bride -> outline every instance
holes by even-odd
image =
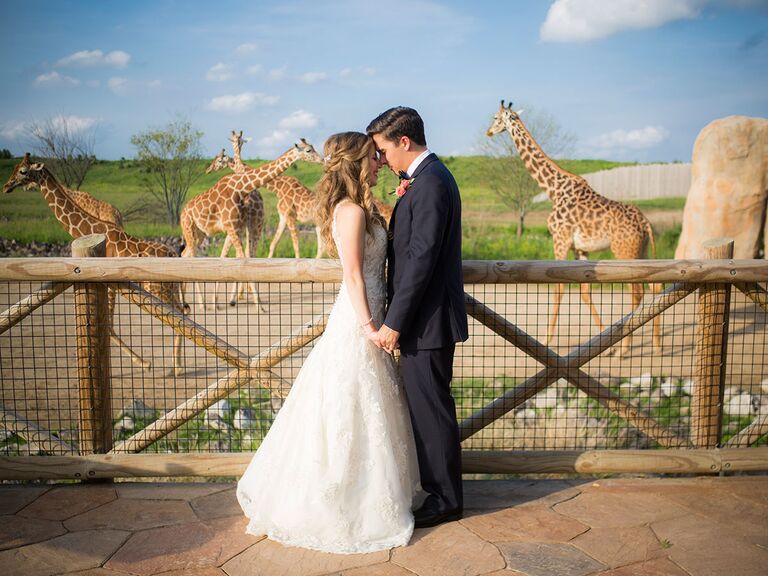
[[[414,442],[403,389],[392,358],[376,344],[386,299],[384,277],[387,237],[384,222],[373,204],[370,188],[376,184],[381,160],[372,140],[365,133],[347,132],[331,136],[326,142],[324,174],[319,183],[319,219],[325,246],[336,249],[343,267],[343,281],[324,332],[305,361],[284,404],[237,486],[237,498],[249,521],[247,533],[264,535],[283,544],[336,553],[370,552],[408,544],[414,525],[412,510],[422,501]]]

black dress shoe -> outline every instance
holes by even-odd
[[[455,510],[440,512],[435,510],[425,509],[423,507],[414,513],[415,524],[415,528],[423,528],[435,526],[442,523],[460,520],[462,517],[462,510]]]

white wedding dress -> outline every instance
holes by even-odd
[[[414,526],[412,511],[423,500],[411,427],[404,391],[391,356],[371,343],[365,336],[346,289],[342,283],[323,334],[307,357],[282,408],[237,486],[237,498],[249,522],[246,532],[269,537],[284,544],[335,553],[364,553],[405,545],[409,542]],[[387,241],[386,230],[375,224],[372,235],[366,234],[363,267],[369,305],[376,324],[382,323],[386,294],[383,274]],[[333,236],[340,254],[341,249],[334,212]]]

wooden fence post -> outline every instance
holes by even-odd
[[[111,394],[110,385],[110,323],[107,290],[106,286],[98,283],[74,283],[79,399],[79,454],[107,453],[112,447]],[[104,235],[95,234],[75,239],[72,244],[72,257],[105,257],[106,239]]]
[[[713,448],[719,445],[721,437],[721,418],[727,356],[727,346],[731,284],[703,284],[698,291],[697,310],[695,382],[691,404],[690,432],[693,446],[697,448]],[[707,259],[729,259],[733,257],[734,243],[732,239],[722,238],[706,241],[704,245]]]

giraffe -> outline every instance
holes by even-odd
[[[564,261],[572,248],[580,260],[587,260],[589,252],[609,248],[617,259],[636,259],[645,258],[649,242],[653,259],[656,251],[651,224],[638,208],[605,198],[594,191],[584,179],[561,168],[543,152],[510,104],[506,108],[502,99],[500,107],[487,131],[487,136],[491,137],[507,130],[515,143],[522,161],[533,178],[548,195],[552,203],[552,210],[547,219],[547,225],[553,239],[555,259]],[[565,286],[557,284],[552,315],[549,322],[545,344],[549,344],[554,335],[559,309]],[[581,295],[599,329],[603,331],[603,324],[591,297],[589,284],[581,284]],[[633,308],[638,307],[644,295],[643,284],[633,283],[631,289]],[[654,320],[653,342],[656,350],[661,351],[660,323],[658,315]],[[624,339],[619,355],[628,353],[631,343],[631,335]],[[659,291],[659,286],[653,283],[651,287],[654,292]]]
[[[76,203],[42,163],[32,163],[28,152],[16,167],[3,188],[3,193],[9,193],[18,187],[27,187],[32,183],[39,188],[54,214],[65,229],[74,239],[91,234],[103,234],[106,238],[106,257],[172,257],[179,256],[169,246],[158,242],[141,240],[130,236],[114,224],[100,220],[83,209]],[[183,313],[180,288],[177,283],[144,282],[143,288]],[[174,343],[174,371],[177,376],[181,373],[181,336],[176,333]],[[111,324],[114,310],[114,292],[110,291],[109,313],[111,337],[117,340],[121,347],[125,346],[115,334]]]
[[[77,205],[90,215],[102,220],[113,224],[120,228],[123,228],[123,218],[121,213],[117,208],[106,202],[99,200],[88,193],[84,191],[71,189],[61,186],[64,190]],[[27,191],[38,187],[33,181],[24,187]]]
[[[279,218],[279,223],[269,249],[268,258],[272,258],[277,245],[287,225],[291,236],[295,257],[300,258],[297,229],[296,223],[314,223],[317,240],[317,247],[316,258],[321,258],[323,251],[320,228],[316,220],[318,198],[313,191],[306,187],[297,178],[285,176],[279,176],[265,184],[265,187],[276,195]],[[208,170],[219,170],[229,166],[235,173],[242,173],[253,169],[242,162],[240,156],[243,139],[241,130],[238,135],[233,129],[231,138],[234,152],[234,159],[229,159],[224,150],[215,158]],[[393,211],[393,207],[375,198],[374,202],[388,225]]]
[[[296,144],[275,160],[255,169],[226,175],[207,191],[192,199],[183,209],[181,215],[181,225],[186,247],[181,256],[188,257],[195,256],[198,246],[204,237],[214,233],[224,231],[235,248],[238,258],[244,257],[241,235],[245,228],[243,201],[249,194],[284,171],[290,165],[300,159],[312,162],[323,162],[321,158],[312,145],[308,143],[302,138],[299,144]],[[230,299],[230,305],[234,305],[238,288],[237,284]],[[259,198],[263,218],[263,202],[259,193]]]

